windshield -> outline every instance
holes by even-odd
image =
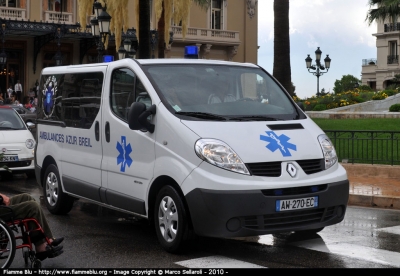
[[[24,123],[13,109],[4,108],[0,108],[0,130],[22,130],[26,129],[25,125]]]
[[[169,110],[179,116],[184,116],[204,120],[288,120],[303,119],[304,115],[300,114],[288,95],[266,72],[259,68],[230,65],[184,64],[157,64],[144,66],[145,71],[154,85],[162,100]]]

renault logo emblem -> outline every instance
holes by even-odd
[[[294,178],[295,177],[297,173],[297,169],[296,168],[292,163],[288,163],[287,167],[287,171],[292,178]]]
[[[6,148],[2,148],[2,152],[5,153],[7,151]]]

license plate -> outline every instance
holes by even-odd
[[[316,197],[311,197],[295,199],[283,200],[277,200],[276,203],[276,210],[277,212],[293,210],[305,209],[310,208],[314,208],[318,207],[318,196],[314,196]]]
[[[18,156],[16,155],[7,155],[5,156],[2,157],[4,158],[0,159],[1,162],[15,162],[19,161],[18,158]]]

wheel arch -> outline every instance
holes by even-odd
[[[40,186],[44,187],[43,186],[43,181],[44,175],[46,171],[47,167],[53,164],[54,165],[58,168],[58,166],[55,160],[52,156],[46,156],[43,162],[40,174]]]
[[[186,210],[190,228],[193,229],[193,228],[190,211],[184,195],[181,188],[175,180],[169,176],[163,175],[154,180],[150,188],[148,195],[148,217],[149,221],[153,222],[154,205],[156,200],[157,195],[158,193],[163,187],[168,185],[172,187],[177,191],[183,202]]]

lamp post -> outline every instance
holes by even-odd
[[[63,35],[63,34],[60,27],[58,27],[55,33],[55,37],[57,41],[57,47],[58,47],[56,55],[54,57],[56,64],[56,66],[61,66],[63,62],[62,54],[61,53],[60,49],[61,43],[61,39]]]
[[[92,35],[97,39],[98,39],[97,43],[98,57],[98,62],[102,62],[103,55],[104,49],[104,45],[108,35],[110,35],[110,25],[111,17],[106,11],[106,7],[102,7],[101,3],[97,2],[94,2],[93,6],[95,17],[90,21],[92,29]]]
[[[309,54],[306,59],[305,58],[307,68],[310,74],[311,73],[317,77],[317,97],[321,96],[320,95],[319,88],[319,77],[328,72],[330,65],[331,60],[328,54],[324,60],[325,64],[325,66],[322,65],[320,61],[321,61],[321,56],[322,52],[319,47],[318,47],[316,51],[315,50],[316,60],[316,64],[312,66],[312,59]],[[314,72],[310,70],[315,70]],[[326,70],[327,71],[322,71],[322,70]]]
[[[0,62],[1,68],[2,70],[7,63],[7,54],[6,54],[4,49],[5,39],[6,30],[6,26],[3,22],[3,24],[1,24],[1,29],[2,43],[2,53],[0,55]]]

